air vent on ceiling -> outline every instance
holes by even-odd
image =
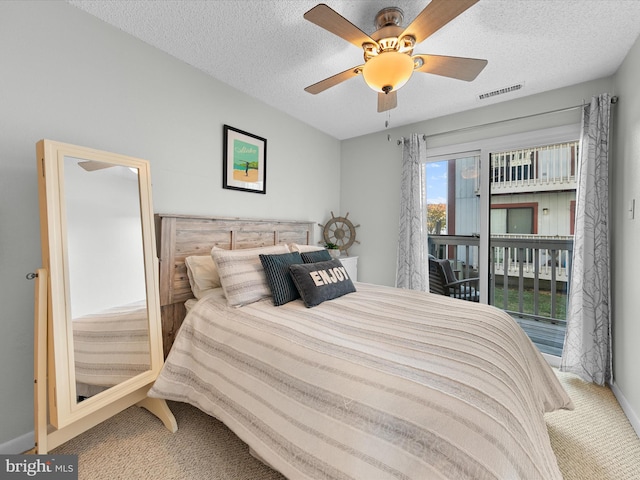
[[[524,87],[524,83],[519,83],[513,85],[495,90],[478,95],[478,100],[482,100],[494,97],[495,96],[504,94],[519,90]]]

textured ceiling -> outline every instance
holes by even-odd
[[[417,46],[413,52],[488,59],[488,65],[474,82],[467,82],[417,72],[398,93],[398,107],[387,113],[377,113],[377,94],[366,86],[362,78],[356,77],[316,95],[303,91],[305,87],[363,62],[362,50],[304,19],[303,14],[320,2],[304,0],[165,1],[145,0],[67,0],[73,5],[228,84],[338,139],[344,139],[384,130],[386,121],[395,127],[608,76],[615,72],[640,34],[640,0],[482,0]],[[326,0],[328,5],[368,34],[374,32],[374,15],[384,7],[399,6],[404,12],[404,26],[408,25],[430,0]],[[485,100],[477,100],[479,94],[516,84],[524,83],[523,89]]]

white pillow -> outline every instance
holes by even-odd
[[[301,253],[315,251],[324,250],[325,248],[326,247],[301,244],[292,243],[288,245],[288,246],[291,252],[297,252]]]
[[[185,258],[185,264],[190,285],[193,293],[196,299],[200,299],[207,290],[221,287],[220,279],[215,264],[210,254],[201,256],[190,256]]]
[[[272,295],[268,284],[264,270],[259,257],[260,254],[272,254],[289,253],[289,248],[285,244],[266,247],[232,250],[212,249],[211,254],[217,268],[221,284],[229,305],[234,306],[240,306],[249,304]]]

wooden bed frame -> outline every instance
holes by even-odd
[[[315,223],[308,221],[288,221],[224,218],[170,214],[156,214],[155,218],[157,250],[159,258],[160,303],[161,309],[164,354],[165,358],[170,350],[176,334],[182,323],[186,314],[185,301],[194,298],[190,286],[184,261],[188,255],[209,255],[213,246],[225,249],[234,249],[251,248],[291,243],[312,244]]]

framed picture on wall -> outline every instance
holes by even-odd
[[[224,124],[223,133],[223,188],[256,193],[266,194],[266,155],[267,139],[258,136],[232,127]]]

